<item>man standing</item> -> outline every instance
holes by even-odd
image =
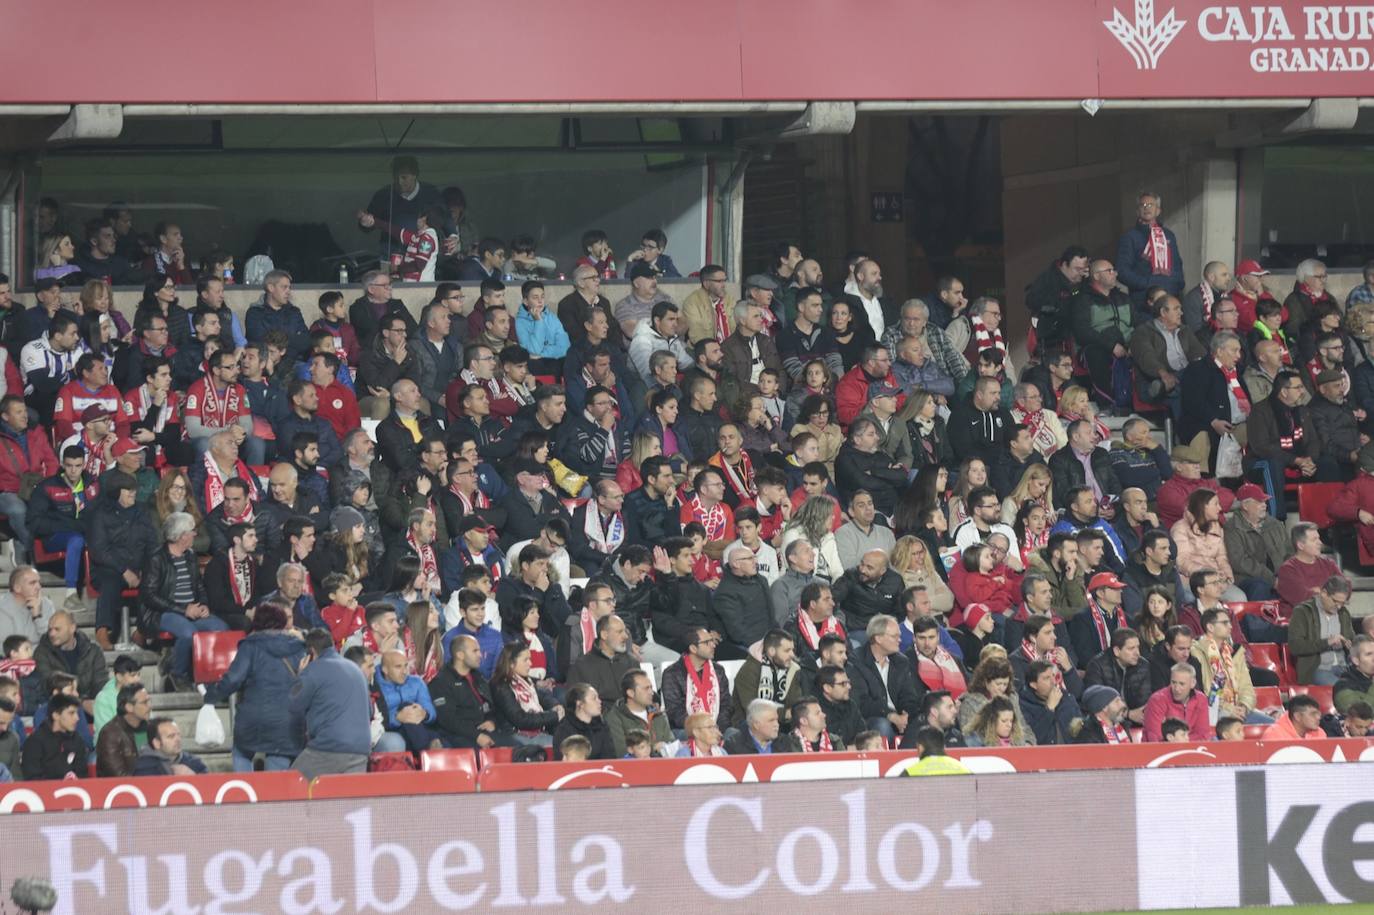
[[[882,339],[887,326],[896,316],[887,314],[887,303],[883,300],[882,278],[881,269],[876,260],[865,258],[856,263],[853,268],[853,279],[844,286],[844,293],[858,297],[862,309],[854,315],[854,320],[866,319],[873,330],[875,339]]]
[[[1117,286],[1117,270],[1109,260],[1095,260],[1091,266],[1089,285],[1081,294],[1073,322],[1073,336],[1082,354],[1098,397],[1110,401],[1113,391],[1113,368],[1115,361],[1128,357],[1127,343],[1134,325],[1131,301]]]
[[[1184,268],[1175,233],[1160,222],[1162,198],[1154,191],[1144,191],[1137,198],[1137,223],[1123,235],[1118,245],[1116,261],[1120,267],[1121,280],[1130,291],[1132,300],[1138,308],[1144,304],[1145,292],[1151,286],[1161,286],[1174,296],[1182,296],[1184,287]]]
[[[368,684],[358,666],[344,659],[335,650],[329,630],[316,628],[306,634],[307,658],[304,668],[293,684],[289,700],[293,727],[305,731],[306,747],[292,765],[309,781],[322,774],[364,773],[372,743],[370,729],[371,710]]]
[[[1072,321],[1077,308],[1083,281],[1089,274],[1089,253],[1080,246],[1072,246],[1065,249],[1058,259],[1026,287],[1025,296],[1026,305],[1031,314],[1037,348],[1045,358],[1060,351],[1070,339]]]

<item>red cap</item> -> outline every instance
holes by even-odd
[[[127,437],[121,437],[116,442],[112,449],[112,455],[116,458],[132,452],[143,451],[146,447],[137,443]]]
[[[1270,275],[1270,271],[1263,268],[1258,261],[1252,259],[1248,259],[1243,261],[1236,267],[1236,276],[1244,276],[1248,275],[1261,276]]]
[[[1107,571],[1105,572],[1100,572],[1093,576],[1089,583],[1088,590],[1090,594],[1101,588],[1124,589],[1126,586],[1113,572]]]
[[[984,617],[992,612],[986,603],[973,603],[966,607],[964,613],[964,621],[968,630],[971,631],[975,630]]]
[[[101,404],[91,404],[84,409],[80,416],[80,420],[83,424],[88,423],[101,418],[110,417],[113,415],[111,410]]]
[[[1264,489],[1256,484],[1252,483],[1246,483],[1240,487],[1236,494],[1237,501],[1252,500],[1268,503],[1268,495]]]

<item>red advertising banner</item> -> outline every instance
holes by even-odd
[[[1374,21],[1372,7],[1283,0],[1263,5],[1215,5],[1209,0],[883,0],[700,0],[690,6],[650,10],[628,0],[592,4],[525,0],[518,27],[486,22],[473,5],[439,0],[337,0],[328,6],[242,0],[228,18],[214,5],[191,4],[178,8],[176,36],[141,26],[166,14],[148,0],[83,6],[80,17],[62,23],[63,66],[51,66],[52,8],[23,0],[0,0],[0,19],[9,38],[0,103],[318,103],[787,101],[916,99],[935,100],[1190,98],[1357,96],[1370,94]],[[112,53],[122,60],[157,60],[176,80],[149,79],[138,67],[108,67]],[[841,36],[842,53],[799,57],[819,36]],[[976,45],[981,63],[970,67],[970,49]]]
[[[722,757],[710,759],[666,759],[569,762],[534,764],[497,764],[483,769],[478,778],[481,792],[673,785],[727,784],[828,779],[877,778],[897,776],[917,759],[915,752],[885,751],[872,753],[790,754]],[[1374,761],[1374,741],[1363,739],[1261,742],[1260,741],[1171,744],[1160,743],[1119,746],[1095,745],[953,750],[949,752],[978,774],[1046,771],[1126,769]]]
[[[229,773],[184,777],[97,778],[59,781],[24,781],[0,785],[0,814],[157,807],[250,804],[268,801],[305,800],[308,795],[305,779],[296,771]]]

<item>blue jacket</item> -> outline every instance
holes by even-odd
[[[371,699],[367,682],[360,668],[330,648],[310,663],[292,686],[289,699],[293,731],[305,731],[307,747],[320,752],[366,755],[371,751]]]
[[[1132,302],[1139,308],[1143,306],[1146,289],[1152,285],[1159,285],[1175,296],[1182,296],[1184,289],[1184,269],[1175,233],[1166,226],[1162,226],[1170,253],[1170,274],[1166,276],[1153,275],[1150,261],[1143,255],[1150,235],[1148,227],[1138,222],[1120,238],[1115,264],[1119,278],[1130,290]]]
[[[286,333],[289,343],[288,356],[294,360],[308,347],[308,330],[299,308],[289,303],[278,311],[267,305],[265,295],[245,313],[245,328],[247,340],[251,342],[261,342],[269,332],[279,330]]]
[[[537,320],[522,303],[518,310],[515,321],[517,337],[520,343],[535,358],[562,359],[566,354],[571,343],[566,331],[556,316],[546,309]]]
[[[479,669],[483,676],[489,679],[494,669],[500,653],[505,643],[500,632],[489,624],[485,624],[476,631],[469,630],[464,622],[460,623],[445,633],[442,642],[444,661],[446,665],[452,661],[451,644],[458,635],[468,635],[476,638],[482,653],[482,657]]]
[[[332,425],[317,414],[304,420],[288,407],[287,412],[273,423],[278,443],[278,456],[283,460],[290,461],[292,457],[291,441],[295,434],[302,432],[314,433],[318,439],[320,467],[333,467],[344,459],[344,453],[338,437]],[[328,505],[327,493],[321,504]]]
[[[303,733],[292,725],[291,715],[282,701],[292,690],[305,650],[304,641],[281,630],[252,632],[241,642],[231,665],[219,682],[209,686],[206,693],[207,702],[227,701],[235,692],[240,695],[234,718],[233,747],[248,757],[257,752],[294,757],[303,750]]]
[[[1162,483],[1173,475],[1172,462],[1162,445],[1148,452],[1129,447],[1121,442],[1114,442],[1109,454],[1112,466],[1123,489],[1137,487],[1144,491],[1148,500],[1153,501]]]
[[[437,714],[427,687],[422,679],[415,675],[408,676],[404,682],[398,685],[382,676],[379,668],[376,678],[377,691],[386,711],[386,724],[389,729],[397,729],[399,725],[396,718],[397,711],[411,704],[417,704],[424,708],[427,714],[424,724],[433,723]]]

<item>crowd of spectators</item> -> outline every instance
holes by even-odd
[[[604,233],[589,232],[570,295],[552,304],[537,277],[506,287],[506,246],[481,241],[415,316],[390,291],[410,277],[415,239],[463,218],[406,162],[359,216],[359,225],[405,242],[397,270],[369,272],[357,300],[324,292],[318,321],[307,328],[284,270],[266,273],[261,298],[240,317],[223,304],[223,276],[191,276],[177,234],[164,227],[133,323],[119,315],[98,272],[71,299],[59,276],[40,279],[27,309],[0,276],[0,340],[6,389],[0,404],[0,502],[17,560],[0,607],[0,765],[15,778],[81,775],[199,770],[174,722],[154,718],[136,658],[112,653],[127,609],[138,640],[163,650],[164,687],[189,692],[195,635],[234,629],[247,633],[207,702],[235,698],[233,767],[359,772],[373,753],[502,746],[572,758],[832,751],[854,747],[994,746],[1144,740],[1238,738],[1250,724],[1275,737],[1368,732],[1374,695],[1374,628],[1346,610],[1351,589],[1312,524],[1288,528],[1269,514],[1270,492],[1247,479],[1345,481],[1330,511],[1374,543],[1374,457],[1359,392],[1374,389],[1374,276],[1342,307],[1324,291],[1325,266],[1302,264],[1294,293],[1275,309],[1255,263],[1206,265],[1202,287],[1184,291],[1181,257],[1151,193],[1112,261],[1070,247],[1025,291],[1035,339],[1028,366],[1014,365],[1000,298],[967,298],[961,278],[943,277],[932,296],[895,303],[876,260],[856,251],[841,282],[828,287],[817,262],[787,243],[733,297],[724,268],[706,264],[681,304],[657,288],[658,276],[677,276],[661,232],[645,233],[626,297],[611,304],[599,284],[617,270]],[[1300,684],[1331,685],[1337,716],[1313,718],[1302,696],[1283,710],[1260,708],[1255,688],[1278,683],[1246,650],[1252,642],[1286,643]],[[1175,413],[1180,443],[1167,451],[1140,417],[1127,418],[1116,441],[1103,421],[1135,400]],[[109,263],[130,231],[116,221],[92,234]],[[34,562],[65,578],[60,605],[44,596]],[[1231,603],[1248,597],[1278,609],[1237,618]],[[91,635],[82,627],[86,585],[97,592]]]

